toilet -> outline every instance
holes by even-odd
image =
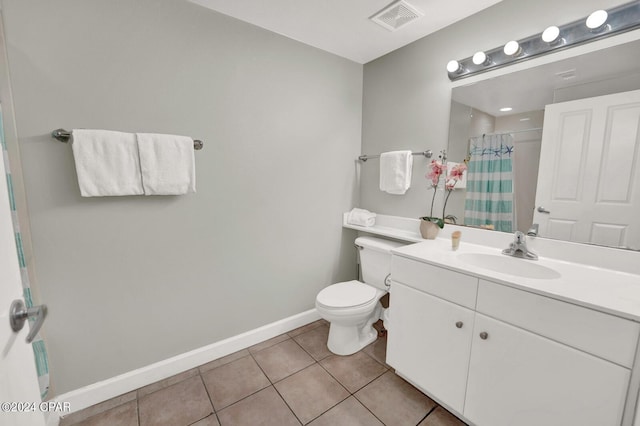
[[[387,293],[388,287],[386,280],[390,274],[391,250],[406,244],[372,237],[359,237],[354,241],[359,250],[360,265],[363,282],[355,280],[337,283],[329,286],[320,291],[316,298],[316,308],[321,317],[330,323],[329,335],[327,345],[331,352],[338,355],[349,355],[358,351],[377,339],[377,332],[372,326],[378,319],[382,319],[385,311],[380,302],[380,298]]]

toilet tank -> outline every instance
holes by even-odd
[[[359,237],[355,240],[355,244],[360,247],[359,254],[362,278],[365,283],[382,290],[387,290],[384,281],[390,272],[391,260],[391,249],[406,245],[407,244],[378,238],[370,237]]]

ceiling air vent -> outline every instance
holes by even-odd
[[[370,18],[375,23],[390,31],[395,31],[413,21],[418,19],[424,15],[422,12],[403,0],[394,2]]]

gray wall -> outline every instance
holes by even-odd
[[[17,123],[31,223],[37,279],[42,301],[49,305],[50,315],[45,326],[53,383],[58,394],[194,349],[312,308],[317,292],[329,283],[354,278],[353,232],[341,230],[342,213],[358,203],[355,161],[361,141],[362,66],[181,0],[2,0]],[[197,194],[171,197],[80,198],[70,146],[55,141],[47,135],[55,128],[101,128],[117,130],[185,134],[205,140],[204,150],[196,152]]]
[[[502,45],[511,39],[520,39],[542,31],[549,25],[561,25],[587,16],[596,9],[613,7],[628,2],[624,0],[567,0],[560,2],[552,0],[504,0],[496,5],[365,65],[364,70],[364,86],[362,144],[363,152],[373,154],[390,150],[409,149],[416,151],[432,150],[436,153],[447,146],[451,95],[451,85],[445,67],[449,60],[469,57],[479,50],[488,50]],[[404,196],[386,194],[378,190],[379,172],[376,164],[368,164],[362,168],[361,181],[361,207],[379,213],[417,218],[428,214],[432,191],[424,177],[429,161],[423,157],[415,157],[412,186]]]

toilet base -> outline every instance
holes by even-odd
[[[330,326],[329,336],[327,344],[329,350],[333,353],[339,355],[350,355],[357,352],[377,339],[377,332],[373,327],[363,336],[356,326],[341,326],[332,323]]]
[[[378,303],[372,314],[363,324],[353,325],[344,325],[338,324],[334,321],[330,322],[330,327],[327,345],[328,349],[334,354],[344,356],[353,354],[359,351],[376,340],[378,336],[377,330],[372,325],[380,318],[382,311],[382,306]]]

